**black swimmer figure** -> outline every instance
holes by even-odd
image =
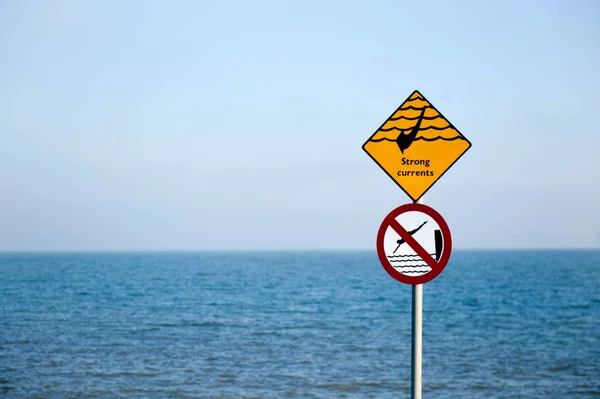
[[[412,236],[413,235],[423,227],[427,222],[428,221],[424,221],[420,226],[413,230],[407,232]],[[395,253],[404,242],[405,244],[405,240],[403,239],[397,240],[398,247],[395,249],[393,253]]]
[[[424,107],[415,126],[414,126],[409,134],[405,134],[403,130],[397,138],[396,142],[398,146],[402,153],[405,150],[410,147],[410,146],[416,138],[416,136],[419,130],[427,107]]]

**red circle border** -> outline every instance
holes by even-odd
[[[449,261],[452,249],[452,241],[450,231],[446,222],[440,214],[432,208],[426,205],[417,203],[409,203],[398,207],[390,212],[384,219],[381,224],[377,236],[376,245],[378,257],[382,265],[386,271],[391,277],[400,282],[411,285],[417,285],[426,283],[434,279],[442,273]],[[438,263],[437,269],[422,275],[413,277],[403,275],[396,270],[387,259],[384,249],[384,239],[385,233],[390,224],[390,220],[394,219],[401,214],[410,211],[416,211],[424,213],[432,218],[439,226],[442,234],[443,242],[442,254]]]

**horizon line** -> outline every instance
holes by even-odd
[[[249,252],[285,252],[289,253],[294,252],[376,252],[376,249],[359,248],[355,249],[341,249],[337,248],[317,249],[306,248],[302,249],[271,249],[265,248],[263,249],[52,249],[48,250],[44,249],[30,249],[22,250],[0,249],[0,254],[10,254],[59,253],[208,253]],[[600,250],[600,247],[500,247],[496,248],[455,248],[451,252],[473,252],[496,251],[589,251]]]

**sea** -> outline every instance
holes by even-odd
[[[0,398],[410,398],[411,377],[411,286],[393,280],[382,267],[374,251],[304,252],[25,253],[0,254]],[[445,270],[434,280],[423,285],[423,398],[600,398],[600,251],[456,251]]]

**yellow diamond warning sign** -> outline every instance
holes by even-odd
[[[471,147],[471,143],[418,91],[414,91],[364,144],[363,149],[406,193],[415,202]]]

